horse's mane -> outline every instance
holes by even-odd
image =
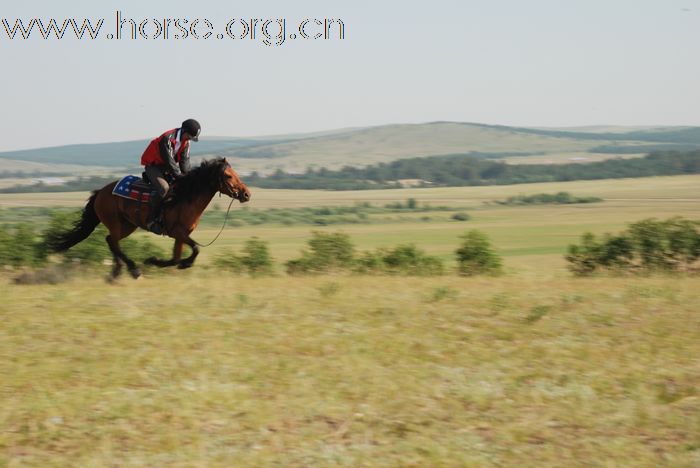
[[[216,190],[218,186],[220,174],[224,171],[228,164],[224,158],[217,158],[212,160],[205,160],[199,165],[177,180],[173,185],[171,193],[167,200],[167,204],[177,204],[184,201],[190,201],[196,195],[208,190]]]

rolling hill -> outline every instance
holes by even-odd
[[[630,157],[661,149],[700,149],[700,128],[696,127],[592,127],[557,129],[515,127],[455,122],[432,122],[420,124],[399,124],[290,135],[265,136],[254,138],[208,137],[193,145],[192,155],[196,158],[218,155],[226,156],[243,175],[254,171],[269,173],[279,169],[289,172],[304,172],[308,167],[336,169],[346,166],[359,167],[409,158],[451,154],[468,154],[485,158],[499,158],[520,163],[539,163],[586,162],[617,157]],[[101,168],[117,171],[138,167],[140,155],[147,143],[146,139],[134,141],[54,147],[0,153],[0,173],[23,171],[33,174],[37,171],[73,173]]]

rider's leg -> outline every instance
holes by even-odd
[[[149,231],[153,232],[157,234],[161,234],[163,230],[162,201],[169,188],[169,186],[165,178],[163,170],[158,166],[146,166],[145,171],[155,192],[154,197],[151,204],[153,208],[153,213],[147,227]]]

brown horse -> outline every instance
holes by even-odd
[[[164,227],[166,235],[175,239],[172,260],[163,260],[151,257],[146,263],[162,267],[177,265],[179,269],[192,266],[199,252],[197,245],[190,235],[197,226],[203,212],[217,191],[243,203],[250,199],[250,193],[247,187],[223,157],[208,161],[203,161],[201,165],[175,181],[163,203]],[[144,229],[149,218],[148,202],[141,207],[137,201],[123,198],[112,194],[117,180],[92,193],[82,213],[81,217],[70,231],[55,235],[47,241],[49,248],[56,252],[64,251],[84,240],[91,234],[101,221],[109,231],[106,241],[114,257],[112,280],[120,275],[123,262],[127,265],[128,270],[135,279],[142,274],[134,262],[120,249],[119,241],[131,234],[139,227]],[[184,243],[192,249],[192,254],[185,259],[181,259]]]

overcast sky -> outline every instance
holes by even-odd
[[[0,23],[1,84],[0,89],[0,151],[35,147],[151,138],[193,116],[201,122],[204,136],[245,136],[307,132],[346,127],[445,120],[528,126],[639,125],[700,125],[700,0],[436,0],[420,2],[354,0],[239,1],[123,0],[116,2],[27,0],[0,5],[0,16],[12,27],[19,18],[26,24],[33,18],[64,20],[105,19],[98,39],[76,39],[70,29],[61,40],[44,40],[35,28],[29,40],[10,39]],[[115,31],[117,9],[127,19],[202,19],[195,30],[200,39],[169,38],[131,40],[129,22],[120,41],[105,37]],[[216,39],[231,19],[286,19],[286,41],[280,45],[265,46],[259,30],[257,39]],[[345,38],[325,40],[299,39],[298,26],[303,19],[341,18],[345,26]],[[237,21],[230,30],[236,37],[246,32]],[[157,31],[151,20],[143,31],[150,37]],[[320,30],[312,20],[304,31],[312,34]],[[212,37],[200,38],[209,30],[204,20],[212,24]],[[267,27],[270,34],[279,31],[276,21]]]

